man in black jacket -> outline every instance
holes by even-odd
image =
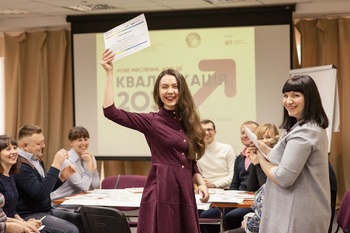
[[[45,217],[42,221],[45,230],[54,233],[79,233],[78,227],[68,221],[74,222],[75,214],[64,211],[54,210],[51,205],[50,193],[61,185],[68,178],[75,172],[75,167],[66,167],[61,170],[61,166],[68,157],[68,152],[64,149],[59,150],[55,156],[53,162],[48,171],[46,171],[42,158],[45,145],[43,132],[41,128],[35,125],[25,125],[18,131],[18,151],[21,162],[21,166],[19,174],[14,175],[15,180],[18,193],[18,200],[16,206],[16,210],[21,217],[25,219],[33,218],[38,219]]]

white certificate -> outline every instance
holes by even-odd
[[[117,60],[148,47],[150,45],[150,41],[148,29],[146,20],[144,14],[138,16],[110,30],[104,33],[104,39],[105,49],[109,49],[113,51],[115,55],[115,57],[113,61]]]
[[[258,143],[257,136],[247,127],[245,127],[245,130],[247,134],[250,139],[254,144],[257,148],[268,161],[268,158],[266,154],[261,150]]]

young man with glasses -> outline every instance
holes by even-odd
[[[206,119],[201,121],[202,128],[205,130],[206,134],[205,138],[206,148],[205,153],[202,158],[197,161],[197,165],[204,179],[208,188],[215,188],[228,189],[232,181],[234,170],[234,164],[236,156],[233,149],[231,145],[219,142],[215,140],[216,128],[214,122],[208,119]],[[211,209],[203,211],[199,210],[200,218],[218,218],[220,214],[219,210],[215,208],[211,208]],[[205,225],[201,225],[201,232],[206,233],[214,232],[218,232],[220,229],[219,225],[203,224]]]
[[[216,130],[214,122],[208,119],[206,119],[201,121],[202,126],[206,133],[205,141],[206,145],[206,149],[205,153],[201,159],[196,162],[204,179],[208,188],[217,188],[228,189],[232,181],[234,169],[235,154],[233,149],[231,145],[219,142],[215,140]]]

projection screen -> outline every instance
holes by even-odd
[[[232,145],[236,155],[244,148],[240,141],[240,125],[247,120],[253,120],[259,123],[273,123],[280,125],[282,118],[282,85],[289,76],[290,64],[290,24],[272,25],[228,27],[186,28],[150,30],[151,46],[141,51],[114,62],[114,68],[115,80],[114,85],[116,106],[132,112],[157,112],[152,95],[153,84],[158,74],[165,68],[173,68],[179,70],[186,78],[202,119],[210,119],[215,122],[217,131],[216,140]],[[91,135],[90,149],[97,158],[112,159],[136,159],[149,158],[150,154],[145,138],[141,133],[120,126],[110,121],[103,116],[102,105],[105,80],[105,72],[99,63],[104,47],[102,31],[97,33],[81,33],[73,34],[74,68],[75,125],[81,125],[87,128]]]

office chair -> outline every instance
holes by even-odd
[[[117,209],[107,207],[95,206],[81,206],[80,212],[85,232],[88,233],[131,233],[131,230],[127,220],[123,212]]]
[[[350,189],[348,189],[345,193],[342,199],[339,209],[337,217],[337,223],[338,225],[336,230],[335,233],[337,233],[340,227],[342,229],[344,233],[346,233],[350,232]]]
[[[105,178],[101,183],[101,188],[104,189],[120,189],[129,188],[144,187],[146,182],[147,177],[146,176],[138,175],[119,175],[117,176],[110,176]],[[138,213],[135,214],[133,211],[137,211],[138,212],[139,207],[115,207],[118,209],[125,212],[126,213],[128,222],[130,227],[137,227],[137,219],[134,218],[137,217]]]

